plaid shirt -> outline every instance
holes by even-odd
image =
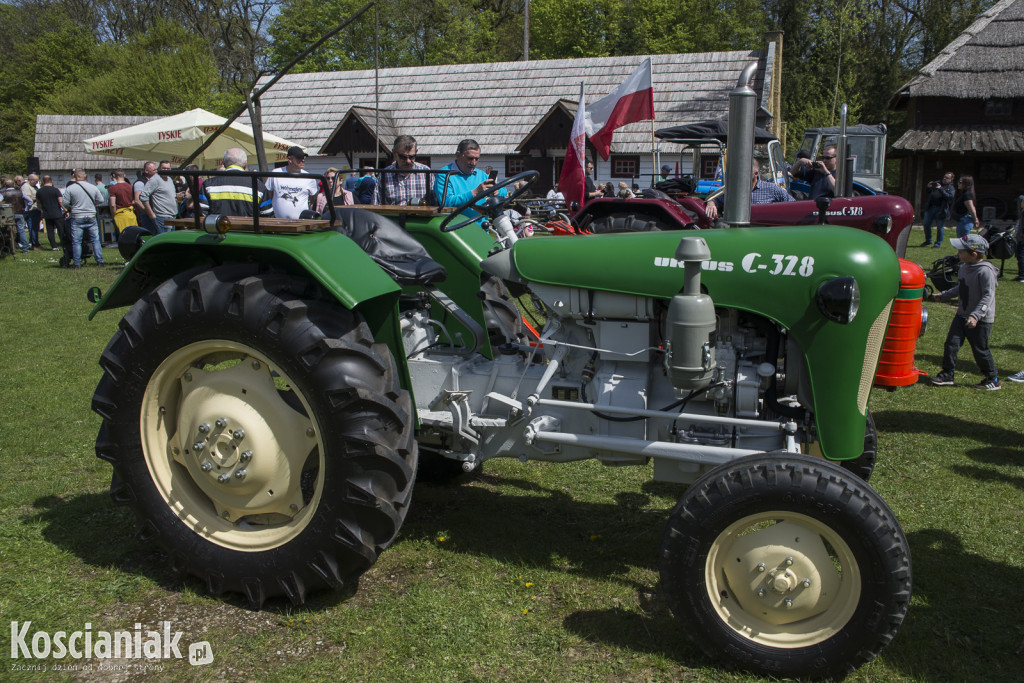
[[[374,205],[418,205],[422,199],[428,196],[430,173],[382,173],[379,181],[376,185],[373,201]],[[414,170],[431,170],[427,165],[414,162],[413,166]],[[397,169],[397,164],[393,163],[383,170]]]
[[[783,188],[773,183],[767,182],[759,179],[752,191],[751,200],[751,204],[763,204],[794,201],[794,198]]]

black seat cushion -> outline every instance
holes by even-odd
[[[351,238],[382,268],[400,285],[426,285],[442,281],[448,276],[443,266],[432,259],[429,254],[420,243],[391,219],[368,210],[351,207],[335,208],[335,230]]]

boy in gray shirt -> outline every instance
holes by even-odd
[[[978,389],[997,390],[1002,388],[989,346],[989,338],[995,315],[995,294],[998,270],[991,262],[984,260],[990,244],[978,234],[970,234],[964,237],[950,240],[962,264],[958,270],[958,285],[933,296],[929,300],[948,300],[959,296],[959,304],[945,341],[941,372],[929,380],[933,386],[953,386],[956,357],[965,338],[970,345],[976,362],[984,376],[983,381],[973,386]]]

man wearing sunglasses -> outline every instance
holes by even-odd
[[[415,161],[417,153],[417,140],[409,135],[400,135],[395,140],[392,150],[394,162],[385,168],[374,190],[373,203],[377,205],[419,205],[423,202],[432,203],[429,186],[429,173],[387,172],[392,170],[399,171],[430,171],[429,167]]]
[[[823,153],[817,160],[812,162],[808,159],[797,159],[791,169],[791,173],[794,178],[810,183],[809,199],[813,200],[821,196],[834,197],[835,193],[837,162],[837,149],[835,145],[825,146]]]

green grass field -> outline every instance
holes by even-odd
[[[254,613],[238,598],[210,599],[200,583],[175,577],[159,550],[135,538],[133,517],[108,497],[111,468],[96,458],[93,445],[100,421],[89,407],[100,372],[97,362],[123,311],[105,312],[88,322],[87,287],[108,288],[118,271],[87,266],[77,272],[58,269],[49,251],[0,260],[0,377],[0,648],[5,658],[0,680],[74,680],[621,681],[751,681],[759,678],[725,671],[703,657],[674,622],[659,592],[657,557],[666,516],[683,488],[650,482],[650,468],[606,468],[594,462],[560,466],[490,460],[482,477],[457,486],[419,486],[399,539],[363,578],[355,596],[319,594],[300,610],[278,600]],[[1024,386],[1007,382],[1001,392],[980,392],[967,386],[981,379],[966,348],[956,374],[963,386],[939,389],[920,384],[894,392],[874,391],[870,404],[879,429],[879,460],[872,483],[893,508],[909,539],[914,563],[914,596],[907,619],[895,640],[878,659],[849,678],[856,681],[1024,681],[1024,444]],[[99,660],[62,660],[71,671],[53,671],[54,660],[11,659],[10,622],[32,621],[31,631],[126,630],[170,620],[185,644],[210,641],[215,662],[198,668],[179,660],[102,670]],[[1024,368],[1024,285],[1009,281],[1018,274],[1011,260],[999,288],[992,344],[1001,377]],[[932,303],[929,329],[917,348],[920,370],[936,373],[953,305]],[[927,267],[940,254],[953,253],[948,243],[942,251],[912,247],[907,257]],[[115,250],[106,250],[107,263],[122,262]],[[917,229],[909,243],[923,241]]]

